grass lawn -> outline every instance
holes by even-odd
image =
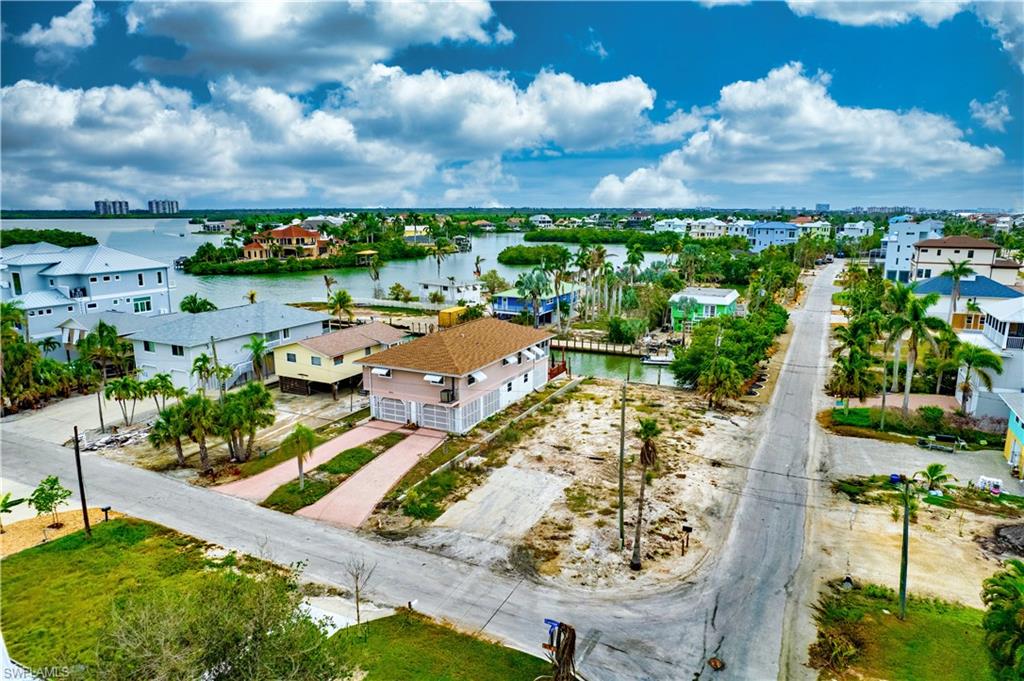
[[[363,445],[345,450],[312,471],[307,472],[304,489],[300,490],[297,479],[280,486],[263,501],[261,505],[286,513],[292,513],[314,503],[332,491],[348,477],[382,453],[407,437],[404,433],[390,432]]]
[[[550,674],[551,668],[546,661],[508,648],[463,634],[432,622],[418,614],[402,611],[393,616],[372,621],[364,625],[365,637],[355,628],[341,631],[332,638],[347,659],[366,672],[365,681],[389,681],[396,678],[411,681],[530,681],[543,674]]]
[[[1002,434],[965,428],[954,427],[951,422],[952,417],[946,414],[938,427],[925,421],[919,410],[913,411],[905,419],[901,413],[898,405],[887,405],[886,414],[886,431],[879,431],[881,409],[876,407],[850,407],[848,411],[842,407],[837,407],[818,413],[819,423],[825,428],[841,435],[890,441],[915,443],[918,437],[925,437],[938,433],[956,435],[967,443],[959,450],[1002,449],[1005,443]]]
[[[819,640],[812,648],[812,660],[828,646],[822,643],[824,633],[831,635],[833,641],[844,640],[852,643],[855,650],[842,678],[882,678],[892,681],[995,681],[989,666],[981,623],[983,611],[931,599],[909,598],[906,621],[897,618],[898,602],[894,590],[870,585],[849,591],[838,590],[824,596],[819,603]]]
[[[284,454],[279,448],[275,448],[262,457],[258,457],[237,466],[240,472],[239,477],[243,478],[255,475],[271,468],[282,462],[294,458]],[[350,429],[359,421],[369,416],[369,407],[354,413],[338,422],[328,424],[316,429],[317,439],[317,446],[330,440]]]
[[[207,568],[234,565],[239,560],[232,554],[218,562],[206,559],[203,542],[157,525],[134,519],[117,519],[95,525],[91,541],[78,532],[46,544],[25,550],[4,559],[0,565],[3,576],[3,588],[0,593],[4,639],[13,658],[30,667],[40,667],[61,662],[86,663],[95,658],[95,648],[104,630],[115,598],[133,589],[153,587],[165,583],[180,584]]]

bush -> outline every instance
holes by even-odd
[[[431,291],[428,296],[428,302],[435,304],[440,304],[445,302],[445,298],[444,294],[440,291]]]
[[[563,254],[568,257],[568,250],[561,246],[548,244],[532,246],[520,245],[508,246],[500,252],[497,258],[498,262],[504,265],[539,265],[545,261],[554,259]]]
[[[442,514],[443,510],[440,505],[444,498],[454,491],[458,484],[460,476],[458,471],[449,469],[435,474],[426,479],[416,488],[409,491],[402,505],[402,511],[407,516],[422,520],[434,521]]]
[[[933,406],[923,406],[917,409],[918,414],[927,427],[934,431],[940,431],[944,416],[944,412],[941,408]]]
[[[19,244],[32,244],[44,242],[64,247],[72,247],[94,245],[98,243],[94,237],[79,232],[56,229],[43,229],[39,230],[18,228],[4,228],[0,233],[0,247],[6,247]]]
[[[413,298],[411,291],[398,282],[395,282],[390,288],[388,292],[388,299],[404,302],[410,302]]]
[[[921,437],[939,434],[955,436],[970,444],[983,444],[995,448],[1001,448],[1003,440],[999,423],[989,424],[967,417],[948,415],[937,407],[923,407],[905,417],[899,408],[886,408],[886,431]],[[879,429],[881,417],[881,408],[851,408],[847,414],[841,409],[833,409],[831,413],[832,424],[838,426],[851,426],[875,430]],[[994,431],[979,429],[982,425],[994,427]],[[941,417],[936,422],[936,412],[941,412]]]
[[[625,344],[632,345],[647,329],[643,320],[627,320],[620,317],[611,317],[608,322],[608,339],[609,343]]]

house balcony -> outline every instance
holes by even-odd
[[[1018,324],[1012,323],[1007,325],[1009,327],[1005,333],[1001,333],[994,327],[988,324],[983,328],[982,333],[985,337],[1000,349],[1013,350],[1019,350],[1024,349],[1024,324]]]

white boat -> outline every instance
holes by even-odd
[[[650,365],[667,366],[673,361],[674,357],[670,355],[645,355],[642,359],[642,363],[646,365]]]

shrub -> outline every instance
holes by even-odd
[[[458,471],[449,469],[435,474],[428,478],[416,488],[409,491],[402,505],[402,511],[407,516],[422,520],[432,521],[436,519],[442,514],[443,510],[440,505],[446,496],[455,490],[458,484],[460,476]]]
[[[501,251],[497,258],[498,262],[504,265],[538,265],[547,260],[555,259],[562,255],[568,255],[567,249],[561,246],[550,244],[532,246],[524,245],[508,246]]]
[[[388,292],[388,299],[404,302],[410,302],[413,298],[411,291],[398,282],[395,282],[390,288]]]
[[[944,416],[944,412],[941,408],[933,406],[923,406],[917,409],[918,414],[924,422],[928,428],[934,431],[940,430]]]
[[[611,317],[608,322],[608,341],[612,343],[625,344],[633,344],[646,329],[643,320],[627,320],[620,317]]]

